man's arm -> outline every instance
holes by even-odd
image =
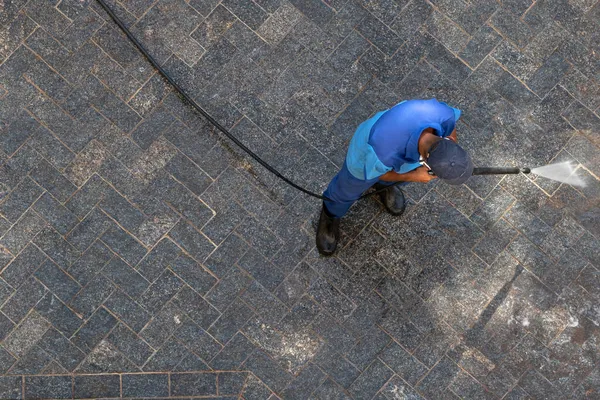
[[[452,133],[447,137],[452,140],[456,143],[457,143],[457,135],[456,128],[455,128]]]
[[[427,167],[421,166],[409,172],[401,174],[394,172],[395,171],[390,171],[378,178],[383,181],[390,182],[396,182],[400,181],[407,182],[416,182],[425,183],[437,177],[434,175],[429,175]]]

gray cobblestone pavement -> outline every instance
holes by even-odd
[[[436,97],[464,110],[457,134],[479,166],[539,166],[554,160],[574,160],[588,185],[584,190],[527,176],[479,177],[458,188],[436,183],[408,186],[409,208],[402,218],[389,217],[374,198],[357,204],[343,223],[342,248],[334,259],[319,258],[314,245],[314,230],[320,204],[279,182],[244,155],[184,104],[136,51],[93,0],[1,0],[0,5],[0,398],[78,398],[210,396],[251,399],[600,399],[600,195],[600,4],[595,0],[434,0],[110,0],[111,5],[158,59],[195,98],[250,147],[298,183],[322,191],[341,163],[355,127],[370,115],[409,97]]]

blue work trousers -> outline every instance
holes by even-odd
[[[345,215],[353,203],[367,190],[377,183],[385,185],[390,185],[395,182],[380,181],[379,179],[363,180],[357,178],[352,175],[344,162],[344,166],[332,180],[323,195],[331,200],[324,200],[324,204],[328,212],[333,216],[339,218]],[[399,184],[404,185],[405,183]]]

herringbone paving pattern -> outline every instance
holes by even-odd
[[[357,125],[374,113],[407,98],[437,98],[463,110],[457,136],[480,166],[539,166],[554,160],[574,160],[588,185],[584,190],[522,175],[471,179],[465,186],[453,187],[436,182],[406,188],[412,204],[402,218],[389,217],[374,198],[357,204],[343,223],[342,248],[334,259],[319,258],[314,245],[314,227],[320,204],[279,182],[243,154],[184,104],[135,50],[94,0],[0,0],[0,398],[78,398],[212,396],[250,399],[596,399],[600,397],[600,150],[600,4],[595,0],[432,0],[113,0],[109,3],[171,74],[205,107],[241,140],[293,180],[316,191],[322,190],[342,163],[347,143]]]

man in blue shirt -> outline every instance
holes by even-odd
[[[323,202],[317,233],[317,247],[322,255],[331,255],[335,251],[339,237],[339,222],[354,202],[367,190],[372,187],[381,191],[380,197],[387,210],[394,215],[401,215],[405,207],[405,199],[398,185],[390,186],[397,182],[427,182],[438,177],[451,184],[459,185],[465,182],[473,171],[473,165],[468,154],[458,145],[455,126],[460,116],[460,111],[434,99],[403,101],[390,109],[378,113],[358,127],[350,143],[344,166],[332,180],[323,195],[329,199]]]

